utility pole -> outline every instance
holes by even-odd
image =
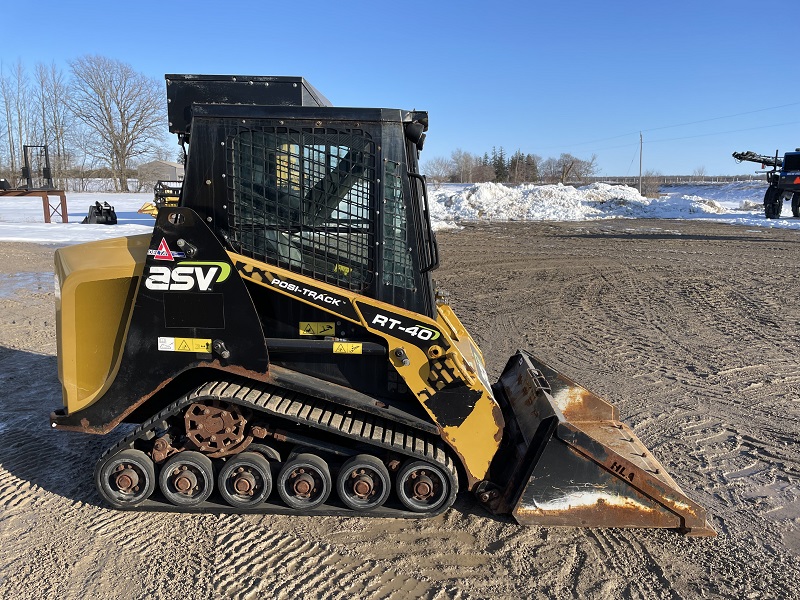
[[[642,196],[642,145],[643,147],[642,138],[642,133],[640,130],[640,150],[639,155],[640,159],[639,164],[639,192]]]

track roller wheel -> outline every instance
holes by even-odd
[[[426,512],[438,509],[446,502],[455,500],[451,497],[449,480],[444,472],[438,467],[424,461],[414,460],[407,462],[401,467],[396,476],[396,492],[399,499],[404,506],[413,512]]]
[[[347,507],[357,511],[368,511],[376,508],[384,504],[390,493],[391,481],[388,469],[376,456],[362,454],[348,459],[343,465],[337,477],[337,492],[340,499]]]
[[[136,506],[148,498],[154,492],[156,479],[154,464],[148,456],[142,451],[133,449],[127,449],[120,452],[109,460],[100,464],[95,473],[95,483],[102,497],[115,508],[122,509]]]
[[[220,471],[217,482],[220,494],[227,503],[238,508],[246,508],[255,506],[265,501],[272,489],[272,480],[269,461],[257,452],[243,452],[228,460]]]
[[[303,453],[285,463],[278,476],[277,483],[278,492],[282,500],[291,508],[305,510],[313,508],[323,503],[329,496],[332,485],[330,473],[326,462],[321,458],[313,454]]]
[[[174,455],[163,465],[159,478],[160,489],[167,500],[176,506],[187,507],[195,506],[206,500],[213,490],[214,482],[213,465],[211,459],[199,452],[193,451],[185,451]]]

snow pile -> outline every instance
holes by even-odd
[[[523,185],[515,188],[493,183],[483,183],[462,189],[454,194],[448,194],[446,190],[435,190],[432,195],[432,216],[437,220],[550,220],[567,221],[582,220],[587,217],[587,212],[595,213],[584,205],[585,197],[576,188],[560,185],[549,185],[545,186]]]
[[[766,181],[745,181],[722,184],[709,183],[670,185],[662,186],[661,193],[668,196],[690,197],[695,196],[714,201],[728,207],[733,207],[763,210],[763,199],[767,186]]]
[[[654,199],[643,197],[633,187],[600,183],[578,188],[561,185],[532,185],[508,186],[492,183],[483,183],[470,186],[442,186],[431,191],[431,213],[437,228],[450,226],[460,221],[487,220],[531,220],[574,221],[613,218],[662,218],[669,219],[728,214],[731,209],[713,198],[698,194],[695,186]],[[724,192],[715,194],[719,198],[727,198]],[[759,205],[752,210],[761,210]]]

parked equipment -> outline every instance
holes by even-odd
[[[734,152],[732,156],[738,162],[746,161],[760,163],[762,168],[773,167],[768,171],[760,171],[766,174],[768,185],[764,198],[765,218],[770,219],[778,219],[781,214],[784,200],[790,199],[793,217],[800,218],[800,148],[793,152],[786,152],[781,159],[777,150],[775,156],[760,155],[751,151],[741,152]]]
[[[702,508],[686,496],[609,404],[523,351],[512,356],[497,383],[489,383],[481,352],[430,277],[440,261],[423,176],[418,173],[418,158],[429,122],[426,112],[368,108],[335,108],[303,78],[166,75],[170,128],[190,148],[180,206],[160,208],[152,234],[65,247],[56,252],[59,373],[65,405],[50,415],[53,428],[106,435],[124,421],[137,425],[99,459],[94,479],[102,497],[114,507],[392,516],[429,517],[449,509],[460,490],[468,490],[489,512],[512,515],[521,524],[676,528],[692,535],[715,535]]]
[[[44,222],[51,223],[53,217],[59,217],[62,223],[68,223],[68,216],[66,194],[64,190],[54,189],[52,173],[47,145],[23,145],[23,164],[21,172],[21,178],[16,179],[19,185],[12,185],[11,181],[4,179],[0,179],[0,197],[4,198],[41,197]],[[58,197],[57,204],[51,204],[50,198],[54,196]],[[19,184],[20,180],[25,180],[25,184]]]
[[[94,205],[90,205],[87,216],[80,222],[83,224],[95,224],[116,225],[118,221],[114,207],[107,202],[100,203],[99,201],[94,203]]]
[[[159,180],[154,187],[154,201],[145,203],[137,212],[143,214],[148,214],[156,218],[159,209],[165,206],[170,207],[174,207],[178,206],[179,201],[182,190],[183,181],[165,181]]]

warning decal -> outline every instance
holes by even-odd
[[[211,339],[193,338],[158,337],[158,351],[177,352],[211,353]]]
[[[299,335],[322,336],[326,335],[330,336],[334,335],[335,329],[335,322],[299,322]]]
[[[162,240],[156,250],[149,249],[147,253],[149,256],[153,256],[155,260],[172,261],[176,258],[185,258],[185,253],[171,250],[165,238],[162,236]]]
[[[339,342],[335,342],[333,346],[333,353],[342,354],[362,354],[362,343]]]

